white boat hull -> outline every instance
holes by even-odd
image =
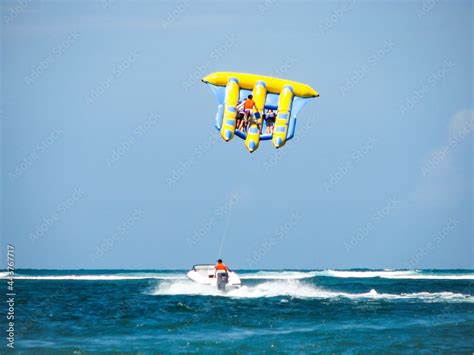
[[[187,273],[187,277],[192,280],[200,284],[207,285],[218,288],[218,279],[217,274],[221,272],[219,271],[216,272],[214,265],[194,265],[192,269]],[[237,288],[241,286],[241,281],[238,275],[230,270],[227,272],[228,276],[228,281],[225,287],[226,290],[233,289]]]

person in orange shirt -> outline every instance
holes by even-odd
[[[216,267],[215,265],[216,272],[222,270],[226,271],[227,273],[229,270],[229,269],[224,263],[223,265],[222,259],[219,259],[217,262]]]
[[[254,108],[257,110],[255,102],[253,100],[253,95],[248,95],[248,97],[244,102],[244,110],[245,114],[249,115],[250,114],[252,109]]]
[[[255,109],[256,113],[258,110],[254,101],[253,100],[253,95],[248,95],[247,99],[242,102],[238,107],[239,110],[239,108],[243,109],[244,117],[240,124],[241,127],[236,127],[242,131],[245,129],[249,121],[249,117],[250,117],[252,113],[252,109]]]

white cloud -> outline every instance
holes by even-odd
[[[447,128],[447,138],[444,144],[435,148],[429,153],[420,166],[420,176],[415,194],[415,199],[419,204],[426,205],[441,205],[450,204],[454,202],[464,195],[470,196],[472,191],[472,139],[474,128],[474,109],[457,112],[451,119]]]
[[[465,110],[459,112],[453,116],[448,126],[449,132],[449,138],[455,138],[459,136],[465,135],[466,133],[470,133],[474,128],[474,110]]]

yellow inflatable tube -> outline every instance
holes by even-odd
[[[267,92],[265,82],[261,81],[258,81],[255,86],[252,93],[254,101],[258,111],[258,115],[254,112],[254,116],[252,120],[252,123],[249,128],[247,134],[245,141],[245,145],[248,150],[251,153],[257,149],[259,145],[261,132],[259,127],[262,127],[263,115]]]
[[[238,83],[235,79],[230,79],[227,84],[226,87],[224,106],[224,112],[222,125],[221,130],[221,137],[226,141],[228,141],[234,137],[236,125],[236,118],[237,112],[236,107],[238,103],[240,90]]]
[[[248,90],[252,90],[258,81],[264,81],[266,85],[266,90],[270,93],[279,94],[285,86],[290,85],[293,89],[293,95],[306,98],[313,97],[318,97],[319,93],[308,85],[288,80],[264,76],[231,72],[216,72],[207,76],[202,79],[203,82],[218,86],[226,86],[230,78],[237,78],[240,88]]]
[[[272,141],[273,145],[277,148],[282,147],[286,142],[287,135],[288,125],[290,119],[290,115],[291,105],[293,97],[293,91],[291,86],[285,86],[280,94],[278,104],[278,111],[276,119],[275,124]]]

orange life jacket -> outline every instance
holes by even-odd
[[[246,99],[244,103],[244,109],[252,109],[254,107],[255,103],[252,99]]]
[[[223,270],[227,271],[228,269],[226,265],[222,263],[218,263],[217,265],[216,263],[216,270]]]

